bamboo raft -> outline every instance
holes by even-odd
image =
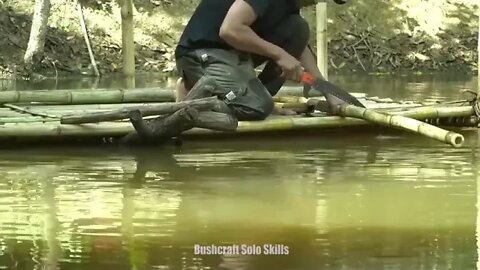
[[[142,113],[136,117],[151,119],[163,113],[172,113],[185,106],[174,102],[174,91],[155,88],[144,88],[142,89],[102,89],[7,91],[0,92],[0,141],[31,139],[39,140],[57,138],[67,139],[90,138],[118,138],[138,130],[128,112],[134,110]],[[300,89],[293,87],[282,89],[275,98],[276,108],[289,108],[300,114],[292,116],[282,116],[274,115],[262,121],[240,121],[234,130],[227,128],[223,131],[221,127],[210,129],[197,126],[181,133],[183,138],[209,137],[220,135],[225,138],[247,134],[280,133],[285,131],[338,129],[348,127],[370,127],[378,124],[378,117],[385,118],[393,126],[427,135],[438,126],[446,126],[479,128],[478,103],[474,101],[464,100],[441,103],[425,103],[417,101],[395,101],[389,98],[370,97],[362,93],[353,93],[365,106],[367,110],[359,111],[351,111],[351,106],[340,108],[340,116],[331,116],[318,109],[324,100],[322,97],[302,98]],[[464,142],[461,135],[449,132],[431,137],[458,147]],[[83,122],[76,119],[99,114],[104,118]],[[415,122],[403,123],[406,117]],[[206,106],[192,101],[195,106]],[[418,120],[426,124],[419,127]],[[317,101],[313,107],[311,101]],[[455,137],[446,139],[446,135]]]

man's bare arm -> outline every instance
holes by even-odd
[[[219,36],[231,46],[238,50],[244,51],[264,56],[274,60],[282,69],[287,77],[291,79],[298,80],[301,73],[301,63],[296,59],[280,47],[265,40],[260,37],[252,30],[251,26],[257,18],[257,15],[251,6],[243,0],[236,0],[231,7],[224,20],[220,29]]]
[[[257,15],[251,6],[243,0],[236,0],[231,7],[226,16],[220,29],[220,37],[231,46],[239,50],[257,54],[273,59],[277,59],[282,52],[281,48],[261,38],[254,32],[250,26],[254,23],[257,18]]]

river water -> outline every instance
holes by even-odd
[[[182,147],[170,146],[148,149],[123,149],[112,147],[55,147],[30,149],[0,150],[0,269],[287,269],[456,269],[477,269],[477,236],[480,232],[480,211],[476,206],[479,199],[480,140],[477,131],[463,131],[466,141],[465,146],[458,149],[412,134],[372,134],[351,132],[347,134],[265,138],[215,142],[186,142]],[[476,79],[468,77],[438,75],[409,77],[333,77],[332,81],[347,88],[383,97],[430,100],[462,99],[461,89],[476,89]],[[237,254],[197,254],[200,248],[227,246],[238,247]],[[150,86],[165,83],[151,80],[141,85]],[[68,82],[57,82],[56,86],[67,87]],[[100,82],[97,86],[108,87],[109,82]],[[75,88],[92,86],[85,84],[69,86]],[[29,85],[33,89],[43,88],[38,85]]]

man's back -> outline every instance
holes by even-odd
[[[212,48],[231,49],[231,46],[229,45],[219,37],[219,31],[223,21],[228,11],[235,0],[202,0],[196,9],[185,29],[178,45],[176,53],[177,57],[182,55],[186,51],[201,48]],[[261,37],[287,16],[291,14],[298,14],[299,11],[295,4],[295,0],[243,0],[251,6],[258,16],[257,21],[252,25],[252,29]]]

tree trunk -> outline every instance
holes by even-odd
[[[24,57],[24,61],[28,66],[32,66],[39,63],[42,59],[44,51],[45,39],[47,30],[47,26],[50,10],[50,0],[35,0],[35,10],[33,15],[32,24],[28,45]]]
[[[128,77],[133,77],[135,74],[135,58],[134,35],[133,8],[132,0],[117,0],[121,8],[122,30],[122,44],[123,64],[123,68],[124,74]]]

